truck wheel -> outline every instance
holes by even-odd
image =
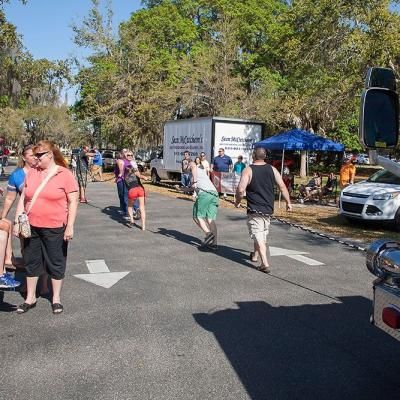
[[[151,173],[151,181],[152,183],[156,183],[160,182],[160,179],[158,175],[156,170],[154,168]]]

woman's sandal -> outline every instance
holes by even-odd
[[[250,252],[250,259],[252,262],[256,262],[258,261],[258,257],[256,253],[257,252]]]
[[[31,304],[24,302],[23,304],[19,305],[16,311],[17,314],[22,314],[27,312],[31,309],[35,307],[36,307],[36,302]]]
[[[269,267],[262,265],[261,265],[257,267],[257,270],[264,273],[269,274],[271,272],[269,268]]]
[[[63,305],[59,303],[55,303],[51,305],[53,314],[59,314],[63,312]]]

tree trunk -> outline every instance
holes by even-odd
[[[300,177],[304,178],[305,177],[307,176],[306,163],[306,151],[301,151],[301,155],[300,170]]]

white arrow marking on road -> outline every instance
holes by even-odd
[[[108,289],[114,285],[120,280],[127,275],[131,271],[125,272],[110,272],[110,271],[104,260],[85,260],[86,264],[90,273],[91,274],[80,274],[74,275],[75,277]]]
[[[291,255],[304,254],[308,254],[310,253],[300,251],[285,249],[277,247],[270,246],[269,249],[270,255],[273,256],[280,256],[284,255],[286,256]]]
[[[85,274],[78,274],[74,276],[85,281],[101,286],[107,289],[110,288],[130,272],[109,272],[107,273]]]
[[[302,255],[288,255],[288,257],[302,262],[308,265],[324,265],[324,263],[318,261]]]
[[[87,260],[85,261],[88,269],[91,274],[102,273],[109,273],[110,271],[104,260]]]
[[[292,250],[286,249],[270,246],[269,248],[270,256],[286,256],[309,265],[324,265],[324,263],[318,261],[302,255],[305,254],[309,254],[309,253],[301,251]]]

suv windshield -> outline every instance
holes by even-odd
[[[400,177],[393,174],[387,170],[386,169],[382,169],[375,173],[370,177],[367,180],[367,182],[379,183],[392,184],[400,185]]]

